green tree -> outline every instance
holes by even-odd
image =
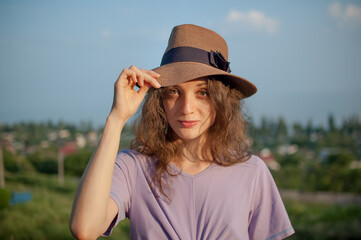
[[[288,134],[288,130],[286,122],[284,118],[282,117],[281,116],[278,120],[277,127],[277,139],[282,142],[285,142],[287,140]]]
[[[335,121],[333,114],[329,114],[328,118],[328,122],[329,130],[330,132],[334,132],[336,130]]]
[[[82,150],[77,153],[73,154],[70,154],[64,158],[64,170],[66,175],[78,176],[82,176],[88,162],[92,155],[92,151],[86,150]]]
[[[34,153],[29,155],[28,159],[32,164],[38,172],[49,174],[56,174],[58,170],[57,167],[57,149],[55,148],[50,148],[48,149],[43,149]]]

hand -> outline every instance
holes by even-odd
[[[120,120],[126,122],[137,110],[139,106],[143,100],[146,94],[151,87],[160,88],[161,86],[156,79],[161,75],[153,71],[149,70],[139,69],[132,65],[129,69],[124,68],[114,85],[114,95],[112,109],[110,115],[114,116]],[[139,90],[133,89],[138,82]]]

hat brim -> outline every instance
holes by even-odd
[[[194,62],[176,62],[168,64],[153,69],[151,69],[161,75],[158,79],[159,82],[163,87],[175,85],[192,80],[204,77],[215,76],[221,76],[220,80],[224,79],[228,80],[232,86],[237,89],[243,93],[244,97],[248,97],[252,95],[257,92],[256,86],[247,80],[241,77],[231,74],[227,72],[211,66],[202,63]]]

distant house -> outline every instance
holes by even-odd
[[[95,147],[97,145],[98,141],[98,133],[94,131],[90,131],[87,136],[87,140],[89,144],[91,147]]]
[[[360,169],[361,167],[361,160],[354,160],[356,161],[352,161],[350,165],[350,168],[353,169],[358,169],[356,168]]]
[[[0,139],[0,141],[2,141],[4,149],[7,149],[5,150],[14,154],[16,153],[15,142],[15,133],[13,132],[9,132],[11,133],[2,133],[2,139]]]
[[[78,133],[76,136],[76,144],[78,148],[84,148],[86,145],[87,141],[86,137],[82,134]]]
[[[49,141],[53,142],[54,141],[58,138],[58,136],[57,132],[52,131],[48,133],[47,132],[47,137]]]
[[[70,131],[66,129],[63,129],[59,131],[58,134],[58,136],[62,139],[71,137],[70,136]]]
[[[291,155],[297,152],[299,149],[298,145],[294,144],[290,145],[288,144],[284,144],[280,146],[279,146],[277,150],[278,154],[283,155]]]
[[[77,146],[75,142],[68,142],[68,143],[61,147],[60,150],[60,151],[63,155],[64,156],[78,152],[77,151]]]
[[[265,149],[262,149],[259,155],[259,156],[271,170],[276,170],[274,171],[280,170],[280,165],[275,159],[273,155],[269,149],[267,148],[263,148]]]

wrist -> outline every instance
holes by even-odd
[[[121,118],[112,112],[108,115],[108,116],[106,120],[106,125],[116,126],[117,127],[121,129],[124,127],[128,119],[125,119]]]

